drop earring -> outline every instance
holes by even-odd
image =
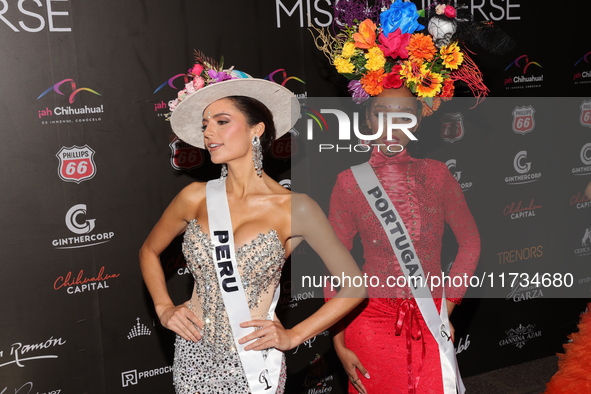
[[[224,163],[221,166],[221,171],[220,178],[218,179],[222,180],[227,177],[228,174],[227,165],[228,164]]]
[[[262,160],[262,148],[261,146],[259,136],[255,135],[252,140],[252,158],[254,165],[254,167],[256,171],[259,178],[262,178],[262,167],[263,169]]]

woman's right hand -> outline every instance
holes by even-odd
[[[163,308],[157,311],[160,321],[165,328],[173,331],[188,341],[196,342],[201,339],[202,335],[200,331],[203,327],[203,323],[198,318],[187,306],[187,303],[176,306],[172,305]]]
[[[360,361],[356,354],[351,350],[343,346],[339,346],[335,348],[335,349],[338,356],[348,376],[349,380],[357,391],[362,394],[367,394],[367,391],[364,386],[358,374],[357,369],[365,378],[369,379],[370,375]]]

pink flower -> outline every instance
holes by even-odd
[[[383,33],[379,35],[378,39],[380,43],[378,46],[383,51],[385,56],[388,57],[395,58],[399,57],[402,59],[408,58],[408,54],[407,47],[409,43],[411,37],[410,33],[401,34],[401,29],[397,29],[386,36]]]
[[[195,92],[196,91],[194,86],[192,82],[188,82],[190,83],[185,84],[185,90],[187,94],[191,94]]]
[[[174,111],[176,107],[178,104],[178,99],[173,99],[168,102],[168,106],[170,111]]]
[[[195,64],[193,68],[190,70],[190,74],[192,74],[196,76],[199,76],[203,70],[203,67],[199,64]]]
[[[435,10],[437,15],[441,15],[444,14],[446,6],[445,4],[440,4],[436,6]]]
[[[202,77],[198,76],[197,76],[193,79],[193,83],[192,83],[195,90],[198,90],[204,87],[205,83],[205,81]]]
[[[445,8],[444,13],[447,17],[451,18],[455,18],[457,14],[456,11],[456,10],[453,6],[449,5],[448,4]]]

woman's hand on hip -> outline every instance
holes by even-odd
[[[244,350],[263,350],[269,348],[275,348],[279,350],[284,351],[291,349],[297,344],[293,337],[294,336],[291,330],[286,330],[278,320],[251,320],[240,324],[240,326],[244,328],[251,327],[258,327],[259,329],[239,339],[239,343],[243,344],[253,340],[255,341],[245,346]]]
[[[362,382],[360,377],[358,376],[358,372],[368,379],[371,377],[360,361],[356,354],[351,350],[343,346],[335,349],[340,360],[348,376],[349,380],[357,391],[362,394],[367,394],[367,391]]]
[[[158,311],[160,321],[165,328],[173,331],[188,341],[196,342],[201,339],[202,335],[200,331],[203,327],[203,323],[198,318],[185,304],[182,304],[177,306],[172,305],[164,308],[160,311]]]

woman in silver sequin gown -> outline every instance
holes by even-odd
[[[237,263],[252,319],[241,326],[257,328],[254,332],[239,340],[241,344],[252,341],[244,350],[264,352],[271,347],[286,352],[334,324],[361,302],[366,289],[342,288],[342,295],[326,303],[315,313],[291,329],[285,329],[277,319],[271,306],[274,292],[278,285],[284,261],[298,244],[305,240],[321,257],[333,275],[360,275],[356,264],[335,235],[320,207],[307,196],[289,192],[262,171],[259,176],[252,159],[258,155],[251,142],[255,135],[259,137],[263,148],[270,147],[274,138],[287,132],[291,126],[281,121],[286,112],[273,92],[286,89],[268,81],[252,79],[222,82],[201,89],[173,111],[173,130],[186,142],[209,151],[213,163],[227,164],[226,191],[234,234]],[[216,203],[205,200],[205,183],[194,182],[183,189],[165,211],[140,250],[140,264],[143,277],[154,302],[156,312],[163,326],[177,333],[174,361],[174,381],[176,392],[184,394],[227,393],[251,393],[238,354],[218,284],[212,258],[212,244],[209,236],[207,204]],[[195,280],[195,286],[190,300],[180,305],[174,305],[168,293],[159,255],[173,239],[184,232],[183,253]],[[285,385],[285,361],[284,357],[277,393],[282,393]],[[174,118],[181,107],[191,109],[182,113],[193,118],[175,122]],[[192,123],[193,131],[187,132],[182,127]]]

